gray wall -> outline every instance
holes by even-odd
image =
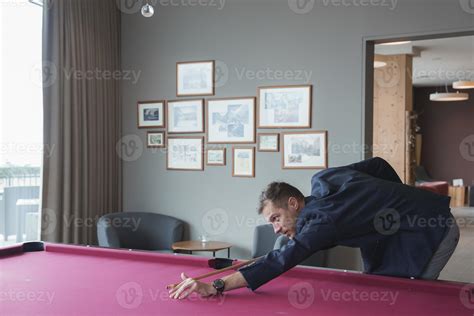
[[[210,6],[172,6],[167,2],[157,8],[154,18],[145,19],[139,14],[122,13],[122,66],[124,70],[142,71],[138,83],[125,80],[123,94],[123,135],[136,134],[144,141],[146,132],[136,128],[136,100],[175,99],[175,63],[179,61],[216,59],[227,66],[228,81],[221,80],[215,97],[224,97],[256,95],[257,85],[303,84],[306,80],[276,79],[270,75],[259,78],[240,76],[242,70],[256,70],[289,71],[296,75],[300,69],[312,73],[309,83],[314,84],[313,129],[328,130],[330,146],[345,146],[345,150],[334,147],[329,151],[329,166],[337,166],[357,161],[364,157],[360,148],[363,137],[363,36],[390,36],[439,31],[453,31],[474,27],[474,10],[463,10],[459,1],[398,1],[394,10],[384,6],[336,6],[337,1],[317,1],[312,10],[304,14],[297,14],[289,8],[294,0],[227,0],[223,9]],[[188,172],[166,171],[165,153],[146,149],[136,161],[124,162],[124,209],[152,211],[179,217],[189,223],[190,237],[195,238],[206,230],[217,234],[211,238],[234,243],[233,256],[249,257],[254,225],[262,222],[255,212],[259,191],[272,180],[284,180],[296,185],[307,195],[310,191],[310,179],[315,171],[285,171],[280,168],[281,154],[257,152],[256,179],[231,178],[231,146],[227,146],[227,167],[206,167],[204,172]],[[220,226],[210,226],[209,215],[222,215],[225,222]],[[188,3],[197,1],[183,0],[172,3]]]

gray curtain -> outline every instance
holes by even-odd
[[[120,70],[120,13],[114,0],[45,0],[43,11],[43,58],[44,144],[53,149],[50,154],[46,151],[43,159],[42,216],[41,239],[45,241],[82,244],[96,244],[96,222],[101,215],[111,212],[121,211],[121,161],[116,152],[116,145],[120,138],[121,124],[120,76],[116,76]]]

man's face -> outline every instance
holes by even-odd
[[[270,201],[267,201],[262,211],[262,214],[267,222],[271,223],[276,234],[281,234],[285,235],[290,238],[294,237],[296,233],[296,221],[300,207],[300,206],[296,198],[290,197],[288,201],[288,208],[280,208],[275,205]]]

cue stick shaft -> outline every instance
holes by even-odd
[[[246,261],[245,261],[238,264],[234,265],[221,269],[211,272],[192,278],[194,280],[199,280],[212,276],[219,274],[226,271],[242,267],[253,263],[257,260],[262,258],[263,256]],[[181,283],[182,282],[174,284],[171,284],[167,286],[168,289],[171,288],[175,287]]]

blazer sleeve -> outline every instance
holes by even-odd
[[[375,157],[356,163],[347,166],[348,168],[362,172],[370,175],[377,178],[386,180],[398,183],[403,183],[399,177],[396,172],[390,164],[385,160],[379,157]]]
[[[242,268],[239,270],[247,282],[250,289],[255,290],[264,284],[292,268],[303,261],[311,255],[319,250],[325,249],[334,244],[336,237],[336,231],[334,226],[327,216],[323,218],[314,219],[307,222],[303,227],[300,232],[283,247],[278,250],[274,250],[270,252],[264,257],[256,262],[252,265]]]

